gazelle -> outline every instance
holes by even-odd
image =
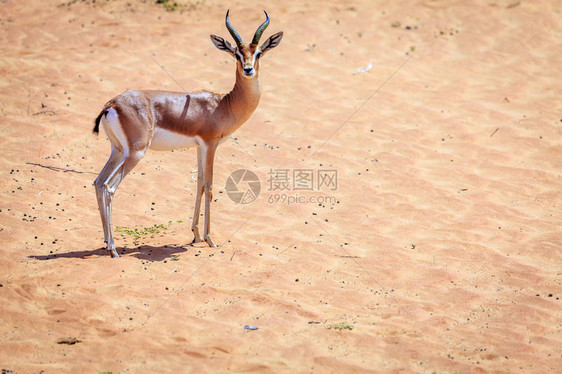
[[[262,55],[280,43],[283,33],[279,32],[268,38],[262,45],[258,46],[259,40],[270,22],[269,17],[265,11],[266,19],[256,31],[250,44],[245,44],[237,32],[229,22],[229,11],[227,11],[225,22],[228,30],[235,41],[236,45],[232,45],[222,37],[211,35],[211,40],[216,47],[236,58],[236,81],[232,90],[227,94],[220,94],[211,92],[127,91],[106,103],[95,121],[93,133],[99,133],[99,127],[101,123],[111,143],[111,155],[94,183],[104,232],[104,240],[112,257],[119,257],[114,244],[112,221],[112,202],[115,191],[122,180],[137,164],[149,149],[164,151],[197,146],[198,173],[196,198],[192,224],[193,243],[201,242],[198,225],[200,213],[201,197],[205,193],[205,217],[203,239],[210,247],[216,247],[210,236],[210,203],[212,199],[213,165],[217,146],[249,119],[256,108],[260,99],[259,64]]]

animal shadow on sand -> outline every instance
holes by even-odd
[[[144,245],[133,248],[126,248],[124,247],[116,248],[120,256],[131,256],[148,261],[161,261],[171,259],[176,255],[180,253],[186,252],[191,248],[196,250],[198,248],[187,245],[173,245],[155,246]],[[100,248],[93,250],[87,250],[57,253],[53,253],[46,255],[41,255],[27,256],[31,258],[44,261],[45,260],[54,260],[62,258],[69,258],[92,259],[103,257],[110,257],[109,252],[104,248]],[[114,259],[117,261],[120,259]]]

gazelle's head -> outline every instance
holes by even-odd
[[[235,47],[223,38],[215,35],[211,35],[211,39],[214,45],[219,49],[225,51],[237,59],[237,68],[241,75],[247,78],[252,78],[256,76],[259,70],[259,60],[265,52],[277,46],[280,42],[284,32],[278,32],[267,39],[259,48],[258,44],[262,34],[269,24],[269,17],[265,10],[266,20],[255,32],[252,42],[248,45],[244,43],[238,33],[229,22],[229,11],[227,11],[225,23],[228,30],[235,41],[236,45]]]

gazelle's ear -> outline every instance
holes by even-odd
[[[235,47],[233,46],[227,41],[223,38],[215,35],[210,35],[210,37],[214,45],[220,50],[226,51],[227,52],[233,56],[234,56],[235,52]]]
[[[261,52],[264,53],[269,50],[278,46],[283,36],[283,32],[278,32],[267,39],[260,47]]]

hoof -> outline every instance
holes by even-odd
[[[116,258],[120,257],[116,250],[114,249],[110,250],[109,251],[112,258]]]
[[[192,228],[192,231],[194,235],[194,238],[191,243],[192,244],[198,243],[203,241],[202,240],[200,236],[199,231],[197,228]]]
[[[206,237],[205,240],[205,241],[209,246],[210,247],[217,247],[216,243],[215,245],[214,243],[210,237]]]

